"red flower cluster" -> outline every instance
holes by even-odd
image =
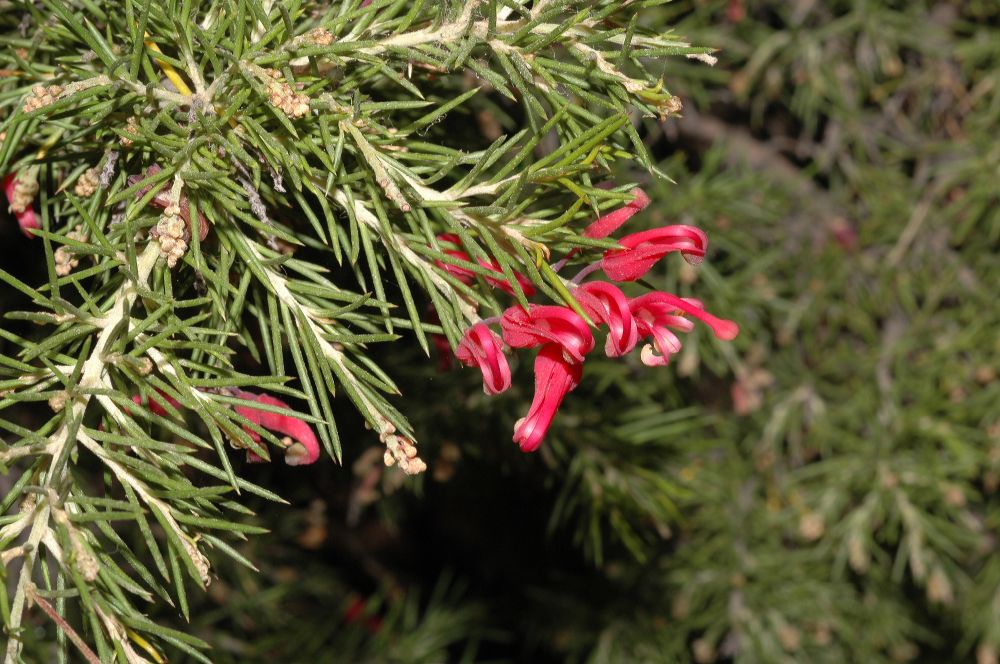
[[[465,365],[478,367],[482,372],[486,394],[498,394],[511,386],[511,371],[504,352],[504,343],[513,348],[541,347],[534,364],[535,394],[527,415],[516,423],[513,438],[526,453],[539,447],[565,395],[576,388],[581,378],[584,359],[596,344],[586,321],[569,307],[532,304],[526,309],[518,305],[508,308],[499,319],[501,336],[489,328],[488,321],[479,322],[467,331],[456,350],[456,356]],[[608,328],[604,351],[608,357],[620,357],[633,350],[641,338],[652,338],[641,350],[641,361],[648,366],[663,366],[682,347],[675,331],[688,332],[694,328],[693,318],[706,323],[720,340],[733,340],[740,330],[734,322],[718,318],[706,312],[700,301],[662,292],[654,292],[630,298],[608,280],[579,283],[573,293],[584,312],[594,323]],[[635,281],[647,273],[659,259],[672,252],[679,252],[690,262],[701,262],[707,248],[707,236],[700,230],[691,226],[675,225],[628,235],[619,240],[620,248],[606,251],[600,263],[581,271],[581,277],[600,267],[612,281]],[[642,190],[635,190],[635,200],[624,207],[600,218],[585,230],[587,237],[605,237],[650,202]]]

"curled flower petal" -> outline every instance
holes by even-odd
[[[499,289],[510,295],[514,295],[514,290],[507,280],[499,263],[493,260],[478,259],[478,264],[482,267],[500,275],[496,277],[485,275],[481,275],[490,285]],[[448,272],[467,284],[472,283],[477,273],[465,267],[438,260],[434,262],[439,268]],[[519,272],[515,272],[514,276],[525,296],[530,297],[536,292],[534,286],[528,278]],[[465,262],[471,262],[471,258],[468,253],[459,249],[444,249],[443,253]],[[460,238],[454,234],[447,233],[438,235],[438,239],[460,247]]]
[[[553,419],[566,394],[576,388],[582,375],[582,364],[567,361],[560,346],[553,344],[543,346],[535,360],[535,391],[532,403],[527,415],[516,422],[513,439],[525,453],[537,450],[546,434]]]
[[[460,342],[455,352],[456,357],[465,365],[478,367],[482,371],[484,391],[491,395],[500,393],[508,389],[511,384],[511,373],[509,365],[503,351],[503,345],[501,339],[485,323],[477,323],[468,330]]]
[[[652,346],[648,345],[642,349],[641,358],[644,364],[651,366],[661,366],[668,363],[670,355],[679,351],[681,347],[680,340],[672,329],[688,332],[694,328],[693,322],[679,314],[686,314],[709,325],[717,338],[728,341],[736,337],[739,331],[737,324],[731,321],[718,318],[705,311],[700,301],[682,298],[666,292],[654,292],[633,299],[630,303],[630,308],[634,316],[641,336],[651,336],[654,342]],[[661,355],[654,354],[654,347]]]
[[[635,319],[631,311],[629,301],[622,291],[609,282],[585,282],[573,292],[586,314],[596,322],[608,325],[608,334],[605,345],[606,356],[619,357],[628,353],[634,348],[638,340],[639,334]]]
[[[311,464],[318,460],[320,453],[320,447],[317,439],[308,423],[296,417],[262,410],[246,406],[235,406],[235,411],[252,422],[264,428],[283,434],[291,439],[285,450],[285,463],[292,466]],[[292,410],[288,404],[272,396],[265,394],[258,395],[238,390],[235,396],[267,405]],[[248,461],[259,462],[263,459],[254,453],[248,451]],[[256,441],[260,441],[260,435],[246,427],[247,433]]]
[[[529,305],[529,310],[517,305],[507,309],[501,318],[501,324],[504,340],[513,348],[530,348],[554,343],[561,347],[568,360],[572,362],[582,362],[584,357],[594,346],[593,336],[587,324],[578,314],[566,307],[550,305]]]
[[[631,191],[634,199],[622,207],[600,217],[585,228],[582,235],[589,238],[605,238],[615,231],[638,212],[646,208],[651,202],[649,198],[641,188],[636,188]]]
[[[31,238],[35,235],[30,231],[41,227],[40,221],[32,206],[28,205],[23,211],[13,213],[21,230],[27,237]],[[17,186],[17,174],[7,174],[2,181],[2,188],[5,196],[9,203],[13,203],[15,195],[15,190]]]
[[[676,251],[681,253],[688,262],[695,264],[701,263],[707,249],[707,237],[704,232],[697,228],[685,225],[674,225],[627,235],[619,240],[622,249],[612,249],[605,252],[601,265],[608,277],[616,281],[633,281],[642,277],[666,254]]]
[[[631,301],[630,306],[633,313],[638,319],[642,316],[651,314],[654,318],[673,315],[679,311],[703,322],[709,326],[717,338],[726,341],[731,341],[739,334],[739,326],[732,321],[715,317],[704,310],[703,306],[699,301],[682,298],[666,292],[653,292],[636,298]]]

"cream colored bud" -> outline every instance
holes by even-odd
[[[976,660],[977,664],[998,664],[998,655],[996,647],[990,643],[984,642],[979,644],[976,651]]]
[[[74,187],[74,192],[77,196],[84,197],[88,197],[92,195],[97,191],[99,184],[99,172],[97,168],[88,168],[77,180]]]
[[[795,652],[799,650],[801,646],[801,635],[798,629],[793,626],[784,623],[777,631],[778,639],[784,649],[788,652]]]
[[[309,32],[306,40],[316,45],[323,46],[330,45],[334,40],[333,34],[324,28],[315,28]]]
[[[25,173],[19,174],[15,182],[13,194],[10,200],[10,210],[16,214],[20,214],[30,207],[39,189],[37,180],[33,172],[30,171]]]
[[[939,604],[948,605],[952,604],[954,600],[953,588],[951,583],[944,571],[939,567],[935,567],[930,574],[928,578],[926,590],[927,597],[930,602]]]
[[[716,660],[716,650],[712,643],[705,639],[697,639],[692,643],[691,648],[694,661],[700,664],[707,664]]]
[[[825,532],[825,522],[823,516],[816,512],[806,512],[801,517],[799,521],[798,530],[801,537],[806,541],[812,542],[821,538]]]
[[[852,569],[859,574],[864,574],[868,570],[870,563],[870,558],[863,541],[860,536],[852,533],[848,539],[847,545],[848,547],[848,561]]]
[[[55,412],[59,412],[63,410],[69,398],[69,394],[67,391],[63,390],[52,396],[48,401],[49,407]]]

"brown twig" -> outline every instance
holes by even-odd
[[[29,599],[45,612],[68,637],[79,650],[89,664],[101,664],[99,657],[94,653],[66,620],[60,615],[48,601],[38,595],[33,585],[28,588],[28,595]]]

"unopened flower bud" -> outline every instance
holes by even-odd
[[[954,600],[953,589],[952,584],[943,570],[939,567],[935,567],[929,575],[926,590],[927,597],[930,602],[946,605],[952,604]]]
[[[693,658],[698,664],[707,664],[716,660],[716,650],[712,643],[704,638],[701,638],[694,641],[691,647]]]
[[[62,411],[69,398],[69,393],[64,390],[59,392],[58,392],[48,400],[48,405],[54,412],[58,412]]]
[[[996,647],[992,643],[984,642],[979,644],[976,651],[976,660],[977,664],[998,664],[998,655]]]
[[[88,197],[92,195],[96,192],[99,185],[99,172],[97,168],[88,168],[77,180],[74,187],[74,192],[77,196],[84,197]]]
[[[805,540],[810,542],[815,541],[821,538],[825,532],[825,523],[822,515],[816,512],[806,512],[801,517],[799,521],[798,530],[801,537]]]
[[[330,45],[334,40],[333,34],[328,30],[324,28],[315,28],[307,34],[307,41],[318,46],[323,46]]]
[[[861,538],[858,534],[852,533],[848,539],[847,545],[848,547],[848,561],[852,569],[859,574],[864,574],[868,570],[870,562],[869,555]]]
[[[801,645],[801,636],[799,630],[792,625],[784,624],[777,630],[778,639],[784,649],[788,652],[795,652],[799,650]]]

